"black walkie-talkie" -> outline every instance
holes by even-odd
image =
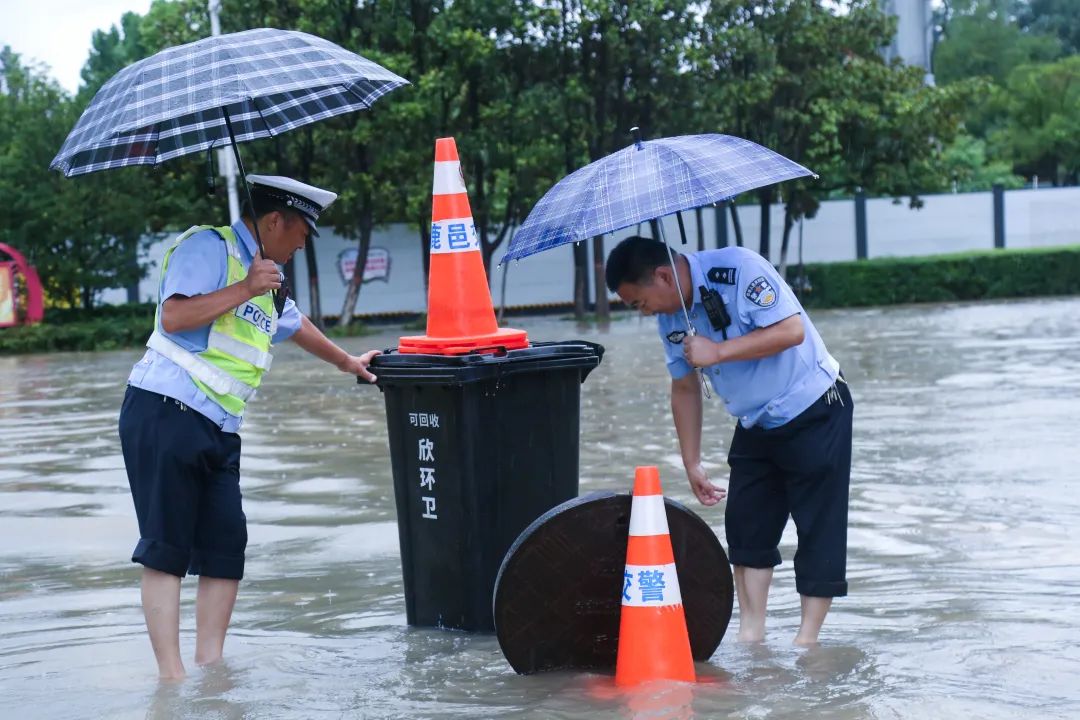
[[[718,291],[703,286],[699,286],[700,297],[714,332],[718,330],[722,332],[723,339],[727,341],[726,329],[731,323],[731,318],[727,311],[721,295]]]

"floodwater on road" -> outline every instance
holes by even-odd
[[[789,523],[771,595],[767,641],[755,646],[734,643],[736,618],[713,658],[698,667],[702,682],[615,693],[610,677],[587,673],[513,674],[493,635],[411,628],[406,623],[383,397],[286,344],[253,406],[243,436],[242,484],[250,537],[247,567],[222,665],[194,667],[194,581],[183,583],[182,646],[190,677],[180,684],[159,684],[139,605],[139,567],[128,562],[138,534],[115,428],[125,379],[139,352],[0,357],[0,695],[9,718],[485,718],[496,717],[621,718],[989,718],[1080,717],[1080,297],[1009,302],[815,312],[812,316],[851,384],[856,406],[849,544],[850,596],[836,601],[817,648],[792,647],[800,613],[790,564],[796,537]],[[682,470],[668,405],[668,383],[653,320],[621,315],[605,331],[549,317],[513,321],[535,340],[587,339],[606,346],[604,361],[582,385],[581,490],[629,491],[635,465],[659,464],[667,493],[699,513],[724,541],[722,506],[706,509],[692,500]],[[724,481],[732,422],[715,400],[706,410],[706,455],[713,478]],[[396,345],[397,328],[342,342],[352,350]]]

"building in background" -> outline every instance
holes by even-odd
[[[897,31],[893,41],[885,51],[885,59],[890,60],[898,58],[908,65],[923,68],[925,75],[925,82],[929,85],[934,84],[931,59],[933,45],[934,19],[930,0],[884,0],[884,8],[886,12],[898,18]]]

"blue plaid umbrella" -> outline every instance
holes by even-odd
[[[301,32],[263,28],[212,37],[164,50],[121,70],[100,89],[75,126],[49,167],[71,176],[130,165],[156,164],[184,155],[239,142],[275,136],[298,127],[344,113],[368,108],[381,96],[409,82],[377,64],[324,39]]]
[[[536,205],[514,236],[503,259],[518,259],[567,243],[575,242],[682,211],[726,200],[749,190],[795,178],[814,175],[808,169],[758,144],[736,137],[716,134],[661,138],[637,143],[579,169],[552,187]]]
[[[808,169],[758,144],[736,137],[716,133],[641,141],[581,168],[559,182],[542,197],[512,239],[503,260],[519,259],[563,244],[579,241],[675,213],[729,199],[745,191],[787,180],[814,175]],[[684,306],[683,314],[690,335],[697,332]],[[701,382],[705,397],[711,397],[707,383]],[[677,271],[674,275],[680,297],[682,291]],[[667,246],[669,259],[675,268],[671,248]]]

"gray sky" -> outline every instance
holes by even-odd
[[[129,10],[144,15],[148,10],[152,0],[0,0],[0,46],[8,45],[25,60],[33,59],[50,66],[52,75],[68,92],[74,92],[80,83],[80,72],[89,54],[93,31],[119,24],[121,16]]]

